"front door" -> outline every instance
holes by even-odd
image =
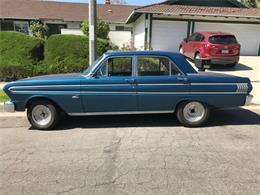
[[[111,114],[121,112],[126,112],[137,111],[136,83],[133,77],[133,59],[130,55],[129,57],[112,57],[105,59],[99,69],[95,74],[95,75],[82,81],[81,86],[81,94],[85,112],[90,113],[109,113]]]
[[[159,112],[163,111],[168,112],[173,112],[176,105],[179,102],[188,95],[190,89],[190,85],[187,78],[168,57],[138,56],[137,59],[137,75],[136,79],[137,83],[138,101],[138,105],[139,111],[148,112]]]

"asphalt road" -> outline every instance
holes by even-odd
[[[260,107],[251,110],[241,109],[220,110],[214,112],[207,127],[193,129],[181,127],[172,115],[113,116],[73,118],[64,118],[63,123],[57,131],[44,131],[32,130],[24,117],[20,116],[13,117],[0,115],[0,195],[16,194],[131,194],[260,194]]]

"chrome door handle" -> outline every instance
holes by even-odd
[[[126,82],[130,84],[135,84],[135,79],[125,79]]]
[[[187,83],[188,82],[188,78],[184,77],[178,77],[177,79],[178,81]]]

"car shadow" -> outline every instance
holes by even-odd
[[[210,69],[208,70],[217,71],[248,71],[253,70],[252,68],[244,64],[238,63],[240,64],[238,64],[234,67],[226,67],[222,65],[211,65]]]
[[[75,128],[89,129],[90,128],[107,128],[130,127],[176,127],[181,126],[173,114],[152,114],[148,115],[128,115],[106,116],[97,116],[75,117],[71,117],[67,116],[63,117],[61,122],[59,126],[57,127],[56,131],[63,130],[71,130]],[[259,115],[249,110],[241,108],[237,108],[233,109],[226,109],[216,110],[212,111],[209,121],[205,127],[221,126],[230,125],[255,125],[260,124],[260,119]]]

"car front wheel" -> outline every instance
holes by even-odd
[[[39,101],[36,101],[32,103],[28,106],[27,113],[27,117],[29,121],[33,128],[41,130],[50,130],[54,128],[57,124],[59,119],[59,113],[57,109],[51,102],[43,100]]]
[[[177,117],[180,123],[186,127],[198,127],[204,125],[207,121],[209,117],[210,113],[210,110],[207,105],[197,101],[189,101],[187,102],[183,102],[178,108],[177,113]]]

